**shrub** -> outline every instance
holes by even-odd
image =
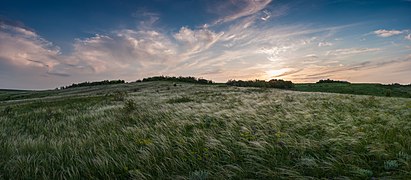
[[[8,115],[11,114],[13,109],[9,106],[8,106],[3,109],[3,113],[4,115]]]
[[[387,97],[391,97],[392,94],[392,90],[387,90],[385,93],[386,98]]]
[[[268,82],[270,86],[271,87],[275,88],[288,89],[292,88],[295,85],[290,81],[285,81],[281,79],[272,79],[269,81]]]
[[[137,108],[136,104],[134,100],[129,99],[129,100],[126,101],[123,108],[124,111],[129,113],[130,112],[131,112],[137,109]]]
[[[293,96],[286,95],[285,97],[285,101],[288,102],[293,102],[294,100]]]
[[[117,90],[117,91],[112,92],[114,93],[110,93],[106,94],[106,98],[107,97],[113,98],[114,101],[124,101],[127,95],[127,92]]]
[[[168,100],[167,103],[182,103],[189,102],[193,101],[193,100],[187,97],[181,97],[179,98],[173,98]]]

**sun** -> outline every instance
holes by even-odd
[[[291,68],[281,68],[283,69],[270,70],[266,71],[267,76],[268,78],[266,79],[271,79],[275,78],[280,77],[285,73],[291,70],[289,69]]]

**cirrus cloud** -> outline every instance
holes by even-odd
[[[382,49],[378,48],[347,48],[343,49],[338,49],[329,51],[325,54],[329,55],[334,56],[350,55],[362,53],[371,52],[379,51]]]
[[[184,47],[189,55],[192,54],[200,52],[206,50],[219,40],[224,33],[225,32],[216,33],[210,30],[205,28],[197,30],[192,30],[186,27],[182,27],[178,33],[174,34],[174,38],[180,42],[182,42]]]
[[[217,20],[214,24],[218,24],[233,21],[243,17],[249,16],[254,14],[262,10],[268,5],[270,4],[272,0],[230,0],[232,1],[228,1],[221,3],[215,8],[214,7],[212,11],[219,12],[217,13],[226,12],[227,12],[228,9],[228,14],[227,14],[223,17]],[[267,20],[271,15],[266,10],[266,15],[264,19]]]

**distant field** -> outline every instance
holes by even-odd
[[[411,98],[411,86],[399,86],[375,84],[360,84],[352,83],[354,84],[334,83],[305,83],[301,84],[295,84],[294,90],[298,91],[313,92],[322,92],[339,93],[346,94],[369,95],[378,96],[395,97],[402,97]]]
[[[0,91],[0,179],[174,179],[319,179],[370,179],[375,178],[398,179],[409,179],[411,175],[411,99],[407,98],[366,96],[299,91],[324,91],[342,93],[368,94],[385,96],[383,89],[373,90],[371,85],[356,84],[348,86],[324,85],[320,88],[316,85],[298,84],[295,91],[273,89],[234,87],[223,85],[202,85],[179,83],[174,87],[172,82],[144,82],[138,83],[83,87],[53,91]],[[409,89],[399,90],[393,88],[391,96],[403,96]],[[348,91],[355,86],[355,92]]]

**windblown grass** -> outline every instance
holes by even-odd
[[[298,91],[311,92],[324,92],[337,93],[346,94],[367,95],[377,96],[390,97],[398,97],[411,98],[411,86],[399,85],[388,85],[376,84],[346,83],[304,83],[295,85],[292,89]]]
[[[341,178],[368,179],[375,177],[406,179],[411,177],[411,99],[317,93],[308,93],[271,89],[245,88],[208,85],[183,84],[175,87],[172,82],[149,82],[142,83],[107,86],[101,88],[65,90],[51,97],[19,101],[4,101],[0,103],[0,179],[72,179],[85,178],[89,179],[120,178],[149,179],[225,179],[229,178],[292,179]]]

